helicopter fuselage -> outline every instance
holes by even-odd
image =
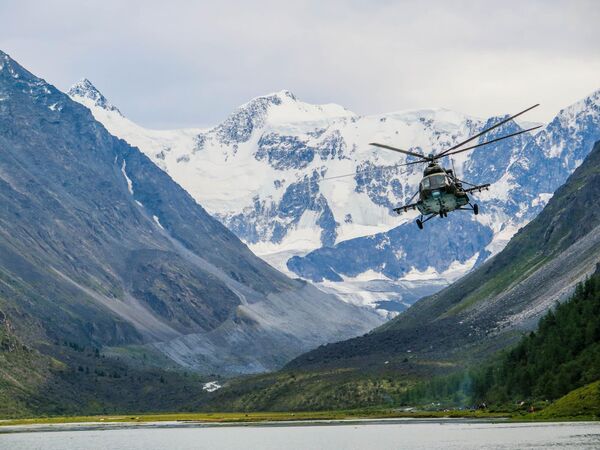
[[[469,203],[469,196],[465,193],[461,193],[451,192],[456,189],[446,189],[443,188],[439,189],[431,190],[421,194],[420,200],[417,204],[417,208],[422,215],[437,214],[444,212],[446,213],[462,207]]]
[[[469,198],[462,188],[461,184],[457,181],[452,170],[443,168],[434,162],[425,169],[423,178],[420,183],[419,188],[419,200],[416,205],[417,208],[422,215],[446,213],[462,207],[469,203]]]

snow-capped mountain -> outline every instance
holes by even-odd
[[[494,182],[490,190],[476,196],[482,212],[477,217],[465,212],[430,221],[423,233],[413,224],[415,213],[398,216],[390,210],[408,200],[416,190],[423,170],[420,166],[395,167],[407,159],[402,155],[373,148],[367,144],[374,141],[429,153],[442,151],[502,118],[481,119],[442,109],[397,112],[373,116],[359,116],[337,105],[311,105],[298,100],[291,92],[283,91],[256,98],[237,109],[226,121],[210,129],[158,131],[144,129],[97,101],[97,90],[80,82],[68,94],[88,107],[110,132],[137,146],[258,254],[271,264],[317,283],[324,290],[333,291],[350,302],[371,304],[389,311],[398,311],[421,296],[433,292],[502,249],[513,234],[536,215],[600,137],[600,91],[563,110],[536,135],[526,134],[455,156],[453,163],[460,177],[473,183]],[[484,137],[490,139],[522,129],[518,122],[510,122]],[[528,105],[514,105],[516,110]]]

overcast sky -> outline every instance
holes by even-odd
[[[237,106],[256,96],[287,88],[302,100],[313,103],[337,103],[361,115],[416,108],[445,107],[480,117],[518,111],[538,101],[542,106],[528,115],[529,120],[547,121],[560,109],[600,88],[600,0],[564,1],[430,1],[225,1],[0,1],[0,48],[37,75],[65,90],[81,77],[88,77],[126,116],[145,126],[163,128],[212,125],[223,119]]]

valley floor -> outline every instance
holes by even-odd
[[[579,421],[600,420],[597,416],[560,416],[514,412],[475,410],[409,411],[402,409],[371,409],[363,410],[304,412],[257,412],[249,413],[237,412],[145,414],[82,416],[66,416],[0,420],[0,434],[23,431],[42,431],[66,429],[89,429],[110,428],[115,426],[124,427],[143,425],[160,424],[168,426],[203,425],[218,424],[259,424],[263,425],[295,422],[299,424],[318,422],[325,424],[353,423],[359,421],[381,421],[399,419],[430,420],[449,420],[530,422],[565,421]],[[61,425],[73,425],[64,429]]]

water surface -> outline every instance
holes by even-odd
[[[443,449],[538,449],[547,448],[600,449],[600,422],[562,423],[486,423],[469,421],[411,420],[388,420],[384,421],[360,421],[326,424],[319,423],[258,425],[238,425],[160,424],[128,425],[120,424],[99,426],[87,424],[37,427],[37,431],[22,427],[11,427],[15,433],[0,434],[0,449],[58,449],[62,450],[81,449],[103,450],[122,449],[209,449],[214,450],[239,448],[268,450],[295,449]],[[0,428],[3,433],[8,428]]]

